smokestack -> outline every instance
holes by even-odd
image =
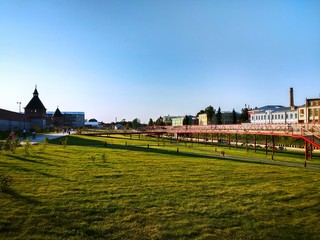
[[[290,109],[293,110],[295,109],[294,102],[293,89],[291,86],[290,91]]]

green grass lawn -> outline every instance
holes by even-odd
[[[185,144],[146,138],[139,139],[120,136],[112,137],[97,137],[69,136],[66,146],[60,144],[60,139],[53,140],[46,146],[33,146],[28,156],[21,147],[14,153],[0,152],[0,175],[11,177],[10,191],[0,192],[0,239],[200,239],[320,239],[320,168],[303,168],[304,155],[293,153],[278,153],[274,156],[276,161],[271,161],[262,151],[256,154],[251,149],[248,153],[244,150],[221,147]],[[319,166],[319,156],[315,155],[312,164]],[[226,150],[226,157],[218,156],[221,150]],[[301,163],[301,166],[291,165],[289,163]],[[289,165],[280,165],[283,161]],[[245,159],[254,158],[253,162]]]

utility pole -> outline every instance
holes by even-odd
[[[21,130],[21,102],[17,102],[18,105],[19,103],[19,130]]]

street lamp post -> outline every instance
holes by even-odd
[[[18,105],[19,103],[19,130],[21,130],[21,102],[17,102]]]

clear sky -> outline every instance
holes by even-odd
[[[21,107],[25,107],[31,98],[36,83],[40,98],[48,111],[54,111],[58,105],[61,111],[84,111],[86,119],[95,118],[99,121],[109,122],[124,119],[129,121],[138,118],[147,123],[150,117],[155,121],[159,116],[168,115],[174,116],[190,114],[194,115],[199,111],[210,105],[223,111],[241,111],[245,104],[255,107],[259,107],[269,104],[289,105],[289,88],[294,87],[295,105],[302,105],[306,98],[320,97],[320,0],[268,0],[264,1],[228,0],[163,0],[159,1],[127,0],[37,0],[0,0],[0,108],[19,112],[18,102],[22,102]]]

